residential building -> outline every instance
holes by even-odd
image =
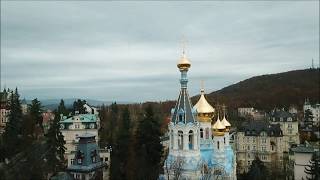
[[[266,113],[264,111],[258,110],[252,107],[247,107],[243,108],[238,108],[238,114],[240,117],[251,118],[253,120],[264,120],[266,116]]]
[[[269,115],[269,122],[272,124],[280,124],[280,127],[282,131],[283,135],[284,150],[288,152],[292,144],[296,144],[295,145],[300,143],[299,136],[299,131],[298,127],[299,123],[298,124],[297,114],[293,114],[289,112],[284,110],[285,109],[280,110],[278,109],[274,109]]]
[[[306,142],[290,149],[290,160],[293,167],[291,167],[294,171],[294,179],[296,180],[307,179],[307,177],[310,178],[308,174],[305,173],[305,169],[310,163],[311,158],[314,153],[318,153],[318,157],[319,155],[319,144],[315,145],[313,145],[309,144],[306,140]]]
[[[103,179],[103,167],[107,166],[106,165],[100,158],[99,149],[97,144],[95,135],[87,133],[86,133],[79,136],[79,142],[77,145],[76,151],[74,155],[74,160],[72,164],[67,168],[68,172],[72,175],[75,180],[86,180]]]
[[[89,133],[95,136],[97,144],[98,142],[98,133],[99,125],[98,127],[99,116],[92,114],[77,114],[68,118],[65,116],[61,116],[60,124],[60,128],[65,141],[66,141],[65,148],[66,146],[66,154],[69,158],[70,157],[69,155],[71,152],[76,150],[76,147],[79,140],[80,135],[85,133]],[[70,159],[68,159],[68,164],[70,164]]]
[[[271,124],[267,122],[261,121],[249,121],[243,123],[239,129],[237,133],[235,139],[237,156],[237,169],[238,173],[247,172],[253,160],[257,157],[268,166],[271,167],[271,165],[276,164],[281,165],[284,148],[283,138],[283,134],[279,124]]]

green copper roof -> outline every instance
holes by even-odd
[[[80,115],[75,115],[71,117],[66,119],[63,119],[59,122],[62,123],[74,123],[72,122],[76,121],[77,118],[79,118],[79,119],[82,123],[86,123],[97,122],[97,116],[93,114],[78,114]]]

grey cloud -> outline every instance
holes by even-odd
[[[13,87],[17,86],[21,89],[21,93],[28,98],[90,97],[107,100],[135,101],[175,99],[179,88],[179,73],[176,67],[176,63],[181,53],[180,39],[184,35],[187,39],[187,54],[193,64],[188,75],[190,79],[189,90],[191,95],[198,94],[200,81],[205,79],[207,91],[217,90],[223,87],[252,76],[310,67],[311,58],[319,59],[319,1],[299,2],[164,2],[112,2],[96,1],[66,2],[62,1],[48,2],[17,2],[1,1],[1,86]]]

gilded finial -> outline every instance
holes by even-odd
[[[185,51],[187,42],[185,36],[183,36],[181,41],[182,47],[182,55],[185,56]]]
[[[179,60],[177,66],[180,70],[181,71],[188,71],[189,67],[190,69],[191,64],[189,60],[187,58],[185,52],[186,41],[184,37],[181,42],[182,46],[182,56]]]
[[[204,93],[204,82],[205,81],[201,80],[201,90],[200,90],[203,95]]]

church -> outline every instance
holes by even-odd
[[[191,64],[186,55],[184,50],[178,62],[177,66],[181,74],[180,83],[181,87],[178,99],[176,105],[171,111],[171,120],[168,126],[169,142],[169,152],[164,164],[164,179],[183,179],[190,180],[197,179],[201,180],[208,179],[217,179],[236,180],[236,159],[234,150],[231,147],[229,143],[229,132],[231,125],[226,118],[225,113],[223,113],[223,117],[214,117],[215,109],[207,102],[203,88],[201,88],[201,94],[197,103],[193,106],[188,94],[188,87],[187,89],[188,79],[187,74]]]

